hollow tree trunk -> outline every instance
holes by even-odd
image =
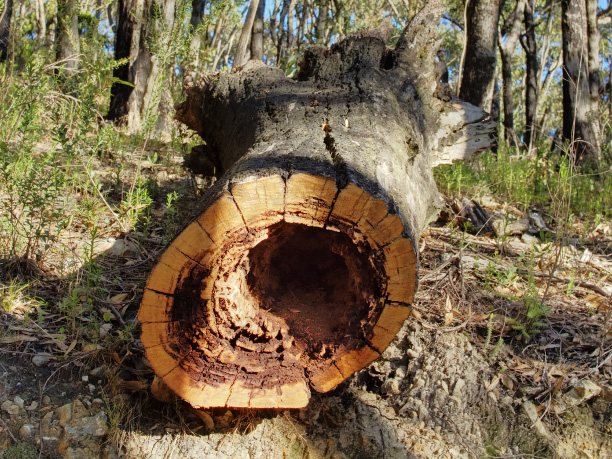
[[[443,9],[437,1],[430,3],[403,33],[394,51],[386,49],[384,39],[365,36],[349,37],[329,49],[318,46],[307,49],[297,81],[285,77],[283,70],[250,64],[238,73],[209,75],[196,85],[186,88],[186,101],[177,108],[177,118],[199,133],[207,144],[200,149],[200,159],[224,174],[207,193],[196,217],[169,246],[150,275],[139,312],[142,329],[141,339],[154,370],[175,392],[196,407],[305,407],[311,389],[325,393],[380,356],[409,315],[417,283],[418,239],[425,225],[437,214],[440,198],[433,179],[431,165],[469,156],[489,146],[496,126],[482,110],[453,98],[439,81],[435,56],[439,44],[435,30]]]

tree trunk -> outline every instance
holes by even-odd
[[[484,110],[490,112],[494,93],[496,66],[497,32],[499,13],[499,0],[467,0],[466,13],[466,38],[462,76],[459,97],[466,101],[478,106]]]
[[[8,51],[10,43],[10,26],[12,14],[13,4],[13,0],[5,0],[2,10],[0,12],[0,62],[6,62],[8,55]]]
[[[520,34],[523,15],[526,0],[518,0],[515,8],[511,16],[507,22],[510,28],[506,34],[504,30],[500,31],[500,36],[498,40],[502,65],[502,72],[504,120],[503,119],[504,131],[504,137],[507,142],[513,142],[515,137],[514,130],[514,123],[513,114],[514,110],[513,97],[512,60]],[[504,45],[502,38],[503,34],[508,36]]]
[[[37,41],[44,44],[47,38],[46,27],[46,16],[45,11],[44,0],[35,0],[36,16],[38,30],[37,35]]]
[[[590,101],[590,118],[592,122],[595,135],[595,148],[597,149],[598,155],[601,150],[599,102],[600,96],[599,90],[600,86],[599,67],[600,67],[599,58],[600,54],[599,50],[600,34],[597,22],[597,0],[586,0],[587,24],[588,50],[589,83]]]
[[[535,140],[534,136],[537,131],[535,124],[536,120],[538,80],[538,62],[534,18],[535,0],[527,0],[524,12],[525,37],[522,43],[526,58],[526,69],[525,80],[526,88],[525,101],[526,121],[525,132],[523,137],[523,141],[529,153]]]
[[[152,367],[172,390],[196,407],[296,408],[306,406],[312,389],[327,392],[380,356],[409,315],[416,287],[418,243],[423,228],[437,213],[441,201],[430,170],[434,160],[450,162],[460,146],[465,157],[489,145],[495,126],[482,110],[454,99],[447,102],[436,97],[440,84],[437,77],[437,24],[443,10],[439,2],[430,2],[402,35],[394,51],[386,49],[383,39],[361,35],[347,38],[329,49],[315,45],[307,50],[297,80],[285,78],[283,70],[250,64],[238,73],[209,75],[199,83],[186,88],[186,101],[177,108],[177,118],[199,133],[207,144],[200,149],[205,161],[214,162],[224,174],[206,194],[195,219],[170,245],[149,277],[139,313],[143,344]],[[478,124],[481,130],[474,144],[467,141]]]
[[[192,51],[194,58],[189,64],[190,68],[194,69],[197,74],[200,69],[199,59],[201,51],[202,37],[202,33],[197,31],[198,27],[202,24],[206,5],[206,0],[192,0],[192,12],[190,21],[191,29],[193,35],[190,44],[190,50]]]
[[[150,122],[152,117],[159,115],[155,129],[160,132],[167,130],[170,117],[169,107],[164,108],[164,103],[168,98],[167,89],[161,85],[162,73],[167,71],[163,63],[152,57],[149,45],[156,37],[156,31],[160,29],[156,23],[156,8],[159,12],[159,20],[164,21],[166,30],[172,30],[174,23],[174,0],[159,1],[151,0],[119,0],[118,11],[118,23],[115,50],[115,59],[129,57],[128,64],[115,69],[113,75],[120,80],[130,82],[131,86],[117,81],[111,88],[111,98],[108,119],[127,124],[129,131],[135,133],[141,131],[144,122]]]
[[[319,9],[316,24],[316,44],[326,44],[326,36],[327,20],[329,12],[328,0],[319,0]]]
[[[588,51],[587,14],[585,0],[562,0],[563,69],[563,135],[565,139],[571,142],[571,150],[575,157],[577,163],[583,163],[589,167],[597,168],[599,164],[599,150],[594,121],[597,115],[591,112],[591,106],[589,86]]]
[[[259,2],[259,0],[250,0],[248,11],[236,50],[236,52],[232,68],[238,68],[244,64],[247,60],[245,55],[248,43],[256,16]]]
[[[259,6],[258,4],[255,20],[253,24],[251,40],[251,59],[263,61],[263,36],[264,20],[265,8],[266,4],[265,0],[259,0]]]
[[[63,66],[65,74],[71,74],[78,70],[80,48],[78,23],[79,3],[71,0],[58,0],[56,47],[56,57],[57,61],[61,61],[61,66]]]

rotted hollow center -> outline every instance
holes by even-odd
[[[374,307],[377,296],[367,256],[361,253],[348,236],[342,233],[296,224],[281,222],[270,228],[270,237],[251,249],[249,256],[250,270],[247,281],[251,294],[257,298],[261,307],[285,321],[297,342],[303,345],[312,357],[328,358],[338,345],[363,336],[363,326],[367,321],[370,308]]]

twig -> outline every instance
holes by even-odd
[[[576,288],[577,287],[582,287],[593,291],[597,293],[610,301],[611,296],[601,288],[594,284],[588,283],[583,281],[579,281],[574,284]],[[535,271],[533,271],[533,275],[536,277],[551,279],[549,280],[563,283],[568,284],[572,283],[571,279],[564,278],[557,276],[543,273]],[[529,274],[527,270],[520,269],[522,270],[517,270],[522,274]]]
[[[0,418],[0,422],[5,428],[8,433],[15,443],[19,443],[18,442],[17,438],[13,435],[10,429],[7,425],[4,420]]]

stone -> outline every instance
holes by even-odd
[[[8,400],[4,402],[3,402],[1,406],[0,406],[2,410],[6,412],[10,415],[16,415],[18,414],[20,410],[19,406],[12,401]]]
[[[84,417],[74,420],[64,428],[67,438],[74,440],[83,440],[89,437],[103,437],[108,432],[107,417],[105,413],[101,411],[97,415]]]
[[[14,401],[15,404],[21,409],[25,408],[24,407],[24,400],[19,396],[15,396]]]
[[[70,403],[60,407],[57,409],[57,413],[59,417],[59,425],[63,427],[64,427],[68,424],[72,417],[72,404]]]
[[[492,224],[493,229],[498,238],[499,237],[514,235],[518,235],[522,234],[528,230],[529,228],[528,220],[511,220],[500,218],[493,221]]]
[[[50,357],[48,355],[44,354],[36,354],[32,359],[33,364],[39,367],[43,365],[44,365],[50,361]]]
[[[25,441],[33,439],[36,433],[36,426],[35,426],[31,424],[25,424],[20,427],[18,434],[19,438],[23,441]]]
[[[541,215],[537,213],[533,212],[529,214],[529,222],[534,228],[538,230],[542,230],[546,232],[550,231]]]
[[[396,395],[400,393],[399,383],[397,379],[391,379],[384,382],[381,388],[383,394],[390,395]]]

